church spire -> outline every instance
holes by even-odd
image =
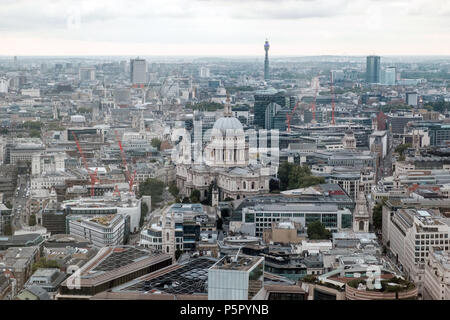
[[[228,91],[227,92],[227,97],[225,106],[224,111],[224,117],[232,117],[232,112],[230,104],[230,99]]]

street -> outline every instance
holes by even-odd
[[[21,229],[24,222],[26,218],[26,203],[28,199],[29,195],[29,185],[29,175],[19,175],[17,183],[18,190],[15,191],[13,201],[13,215],[14,213],[13,226],[14,230],[18,230]]]

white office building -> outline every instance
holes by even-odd
[[[262,237],[264,230],[272,228],[272,222],[289,221],[298,223],[303,227],[307,227],[310,222],[319,221],[328,229],[332,231],[340,231],[346,229],[350,230],[352,227],[352,214],[348,208],[340,209],[334,204],[291,204],[282,203],[278,204],[262,204],[251,207],[242,208],[242,222],[248,222],[255,223],[257,237]]]
[[[424,299],[441,300],[450,300],[450,254],[448,251],[444,251],[441,247],[435,247],[430,249],[429,256],[425,263],[424,290]]]
[[[263,288],[264,270],[264,258],[253,256],[226,256],[214,264],[208,271],[208,300],[250,300]]]
[[[126,220],[124,216],[120,214],[114,214],[112,215],[102,215],[86,218],[79,216],[75,218],[68,218],[68,222],[69,234],[83,238],[91,242],[94,246],[99,248],[109,246],[124,245],[124,236]]]
[[[419,288],[419,293],[422,293],[422,286],[424,279],[425,263],[430,253],[430,247],[439,246],[447,253],[449,249],[449,240],[450,226],[445,221],[438,211],[428,210],[400,209],[394,212],[384,211],[383,218],[383,234],[387,237],[382,241],[387,244],[390,252],[394,255],[394,259],[402,266],[403,270],[406,274]]]

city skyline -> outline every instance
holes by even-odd
[[[398,0],[106,0],[2,0],[0,7],[0,300],[98,301],[141,300],[168,318],[272,317],[290,309],[278,302],[288,300],[298,315],[298,305],[317,308],[315,301],[393,301],[450,300],[450,40],[450,0]],[[344,309],[333,309],[334,315],[344,316]]]
[[[221,0],[206,1],[202,0],[187,1],[181,0],[143,2],[139,1],[97,1],[93,3],[85,1],[58,1],[39,0],[31,3],[23,1],[7,1],[1,4],[6,14],[0,17],[3,42],[2,55],[64,56],[69,55],[149,55],[178,56],[182,51],[185,56],[261,56],[261,41],[267,38],[274,45],[270,56],[351,55],[444,55],[450,52],[450,28],[447,20],[450,13],[450,7],[447,1],[381,1],[367,0],[352,2],[344,0],[334,1],[304,1],[282,0],[282,6],[271,0],[253,0],[242,3],[234,1],[232,6],[228,2]]]

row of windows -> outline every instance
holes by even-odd
[[[266,213],[256,213],[256,216],[259,217],[281,217],[289,217],[287,218],[296,217],[303,217],[306,215],[303,213]]]
[[[447,244],[449,243],[449,240],[431,240],[423,241],[425,240],[420,241],[416,240],[415,243],[417,245],[430,245]]]
[[[440,233],[441,234],[419,234],[421,235],[416,234],[415,238],[418,239],[426,239],[443,238],[448,238],[448,233],[444,234]]]
[[[415,251],[427,251],[429,250],[429,246],[420,246],[422,247],[416,246],[415,249]],[[445,250],[448,250],[448,246],[447,247],[446,245]]]

